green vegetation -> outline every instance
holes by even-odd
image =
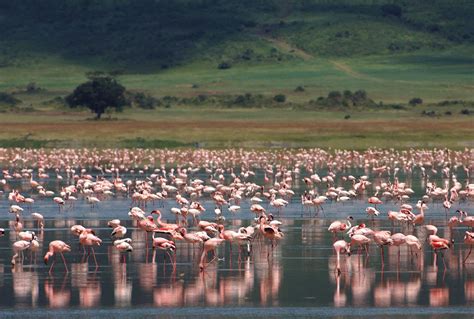
[[[192,0],[157,1],[153,0],[15,0],[0,3],[0,10],[0,119],[0,145],[93,146],[179,147],[198,144],[212,147],[235,146],[296,146],[345,147],[386,146],[386,137],[391,136],[394,147],[472,146],[472,118],[474,95],[474,2],[466,0],[403,0],[395,2],[391,0]],[[112,76],[126,88],[123,104],[130,105],[120,114],[108,113],[100,124],[85,120],[88,116],[83,108],[69,109],[67,96],[90,77],[104,73]]]
[[[89,81],[78,86],[71,94],[66,97],[66,101],[71,108],[84,106],[89,108],[92,112],[96,113],[97,119],[100,119],[102,114],[108,109],[112,107],[121,110],[127,103],[125,96],[125,87],[120,84],[113,78],[109,76],[92,76]]]
[[[246,108],[184,107],[158,108],[154,110],[129,109],[102,120],[99,126],[95,120],[86,120],[88,112],[84,111],[79,112],[41,111],[20,114],[4,113],[0,118],[0,146],[13,146],[24,147],[34,145],[53,147],[185,147],[189,146],[212,147],[294,147],[354,148],[363,149],[371,146],[403,148],[412,147],[443,147],[447,145],[455,149],[473,147],[474,135],[472,128],[473,114],[462,114],[463,110],[474,110],[474,105],[457,104],[449,106],[427,105],[410,107],[406,110],[386,109],[359,109],[336,112],[322,109],[316,112],[311,110],[295,110],[283,108]],[[432,116],[422,115],[422,111],[437,113]],[[445,115],[448,110],[452,115]]]

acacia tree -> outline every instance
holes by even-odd
[[[113,77],[107,76],[97,76],[95,77],[91,77],[90,80],[78,86],[71,94],[66,97],[66,101],[70,107],[86,106],[97,115],[96,119],[100,119],[102,114],[104,113],[107,108],[112,107],[119,110],[128,103],[125,97],[125,87],[118,83]]]

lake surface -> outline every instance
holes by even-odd
[[[36,198],[31,210],[24,206],[25,229],[36,229],[29,212],[37,211],[45,216],[45,229],[39,236],[41,249],[35,257],[26,252],[23,265],[10,266],[12,243],[17,240],[15,232],[9,230],[13,222],[6,193],[15,186],[25,194],[30,192],[27,180],[12,180],[0,200],[0,227],[7,229],[6,235],[0,238],[0,316],[65,317],[189,317],[269,318],[304,317],[352,317],[457,318],[474,316],[474,254],[464,266],[462,260],[468,251],[462,241],[466,227],[448,229],[445,211],[440,202],[429,203],[425,222],[439,226],[438,236],[455,239],[455,246],[445,253],[447,267],[445,271],[440,257],[435,264],[433,253],[426,241],[426,230],[422,227],[415,228],[391,224],[387,219],[387,210],[399,210],[400,202],[388,201],[378,207],[382,214],[373,221],[366,216],[367,195],[344,203],[328,201],[324,206],[324,213],[310,216],[303,210],[299,197],[305,186],[299,181],[292,187],[297,193],[278,218],[283,224],[284,238],[272,251],[268,242],[258,240],[253,243],[253,253],[249,256],[240,253],[235,245],[230,253],[228,242],[219,248],[217,258],[203,272],[199,271],[199,250],[183,242],[177,242],[176,261],[176,272],[163,252],[158,252],[157,263],[151,263],[151,251],[145,252],[145,233],[137,229],[127,214],[132,205],[130,198],[120,195],[106,199],[92,209],[81,195],[73,208],[67,207],[59,212],[56,204],[49,198]],[[351,214],[357,223],[365,223],[373,229],[383,229],[417,235],[423,244],[422,253],[417,256],[410,254],[406,246],[401,248],[401,258],[398,264],[397,247],[391,247],[386,251],[384,268],[382,267],[379,248],[371,243],[368,257],[355,251],[351,257],[342,256],[342,275],[335,276],[335,255],[332,247],[333,239],[327,228],[332,221],[344,218]],[[96,250],[99,267],[95,267],[92,257],[84,263],[84,253],[69,228],[76,223],[94,229],[103,242]],[[126,256],[126,263],[113,246],[107,221],[118,217],[128,229],[128,236],[132,238],[134,251]],[[49,265],[43,263],[42,258],[49,242],[57,238],[72,245],[72,252],[65,254],[70,272],[66,273],[59,257],[52,275],[48,274]],[[224,206],[225,229],[235,229],[253,224],[255,215],[249,211],[250,201],[244,200],[240,203],[241,211],[232,216]],[[416,191],[407,202],[413,204],[424,194],[425,180],[400,176]],[[177,206],[175,200],[169,199],[162,204],[149,205],[145,210],[160,209],[168,221],[175,222],[175,217],[169,209]],[[214,202],[205,197],[202,202],[207,210],[200,217],[204,220],[214,220]],[[449,217],[457,208],[472,212],[472,202],[461,201],[453,204]],[[51,189],[59,190],[61,186],[57,181],[48,180],[44,183]],[[264,203],[265,207],[276,214],[275,210]],[[261,179],[264,174],[260,173],[256,178]],[[198,177],[206,178],[203,172]]]

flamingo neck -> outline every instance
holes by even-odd
[[[352,228],[350,227],[352,226],[350,221],[348,218],[346,221],[347,228]]]

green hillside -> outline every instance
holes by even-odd
[[[123,0],[16,0],[0,2],[0,91],[19,92],[29,83],[34,82],[44,90],[33,96],[20,96],[21,100],[36,107],[43,102],[66,94],[85,79],[85,73],[96,70],[113,71],[129,89],[144,91],[156,97],[169,96],[191,97],[202,95],[241,94],[249,93],[266,95],[287,94],[289,102],[304,103],[325,95],[332,90],[352,90],[365,89],[375,101],[404,102],[415,96],[421,96],[426,102],[453,99],[472,100],[474,83],[474,2],[439,0],[432,1],[336,0]],[[297,86],[304,87],[304,92],[294,92]]]

